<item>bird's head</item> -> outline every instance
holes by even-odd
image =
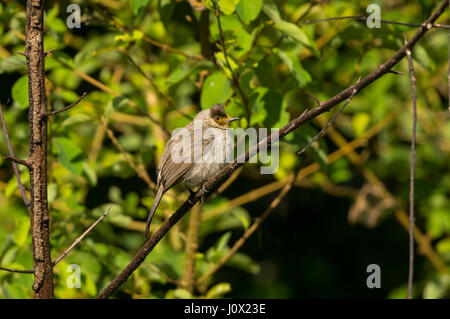
[[[207,115],[208,119],[207,119],[210,125],[213,126],[221,128],[227,128],[229,127],[231,122],[238,120],[240,119],[238,118],[229,116],[225,111],[224,106],[222,103],[218,103],[213,106],[208,110]]]

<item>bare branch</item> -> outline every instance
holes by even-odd
[[[10,155],[4,155],[4,159],[8,160],[17,164],[19,164],[25,166],[30,169],[31,167],[29,160],[25,160],[19,159]]]
[[[0,270],[6,271],[8,272],[19,273],[30,274],[34,274],[34,270],[20,270],[12,269],[1,267],[0,266]]]
[[[278,195],[272,202],[262,215],[255,220],[255,221],[244,233],[235,243],[233,246],[221,260],[212,268],[206,273],[197,280],[197,284],[201,284],[203,282],[209,277],[220,269],[229,259],[235,253],[243,246],[246,241],[258,228],[278,205],[281,201],[287,194],[295,181],[295,174],[293,174],[290,179],[290,182],[285,185]]]
[[[411,40],[406,44],[389,60],[359,82],[344,90],[315,109],[310,110],[293,120],[277,132],[270,135],[261,141],[231,163],[226,166],[213,177],[204,184],[201,189],[191,195],[161,226],[150,239],[148,239],[132,260],[110,284],[101,291],[97,298],[102,299],[107,298],[113,294],[116,289],[120,287],[139,266],[162,238],[185,214],[197,202],[210,191],[219,185],[221,181],[256,154],[262,149],[281,138],[292,132],[308,121],[329,110],[336,105],[351,96],[353,91],[360,91],[384,75],[400,61],[406,56],[406,50],[411,49],[428,30],[427,25],[432,24],[444,11],[450,0],[444,0],[413,36]]]
[[[15,175],[18,183],[18,187],[21,194],[23,200],[29,212],[31,213],[31,204],[26,194],[26,192],[20,178],[20,175],[16,162],[12,161],[12,164]],[[0,115],[3,128],[3,129],[5,136],[10,157],[15,158],[13,150],[11,144],[7,129],[1,104],[0,105]],[[29,167],[28,164],[27,167]]]
[[[413,107],[413,113],[412,136],[411,142],[410,167],[410,179],[409,208],[409,264],[408,287],[408,299],[412,299],[413,272],[414,274],[414,224],[415,220],[414,215],[414,190],[415,168],[415,152],[416,136],[417,114],[416,86],[416,81],[414,72],[414,68],[410,49],[407,49],[406,54],[408,62],[410,74],[411,87],[412,91]],[[407,43],[406,37],[404,38],[405,44]]]
[[[312,9],[317,3],[317,0],[311,0],[308,7],[302,14],[295,22],[295,24],[299,24],[309,13]]]
[[[428,24],[406,23],[388,20],[379,19],[381,23],[399,25],[411,27],[426,27],[430,29],[433,28],[437,28],[450,29],[450,25],[438,24]],[[349,16],[333,17],[321,19],[311,20],[307,20],[306,19],[305,24],[310,24],[328,21],[342,20],[351,19],[356,20],[365,21],[368,17],[360,15],[361,16]]]
[[[106,127],[106,131],[108,136],[119,151],[123,156],[125,160],[141,179],[145,181],[149,187],[150,188],[154,190],[156,189],[156,185],[150,178],[145,169],[141,170],[139,170],[133,161],[129,158],[129,154],[124,151],[115,137],[114,134],[111,129],[107,128]]]
[[[49,111],[42,114],[42,117],[47,117],[55,115],[61,113],[70,109],[78,104],[87,94],[87,92],[84,92],[75,102],[61,109],[52,111]]]
[[[44,56],[47,56],[53,52],[56,48],[53,48],[49,50],[44,53]]]
[[[297,152],[297,155],[300,155],[305,152],[307,148],[308,148],[322,135],[335,120],[346,106],[348,105],[353,97],[357,92],[356,88],[355,88],[350,96],[343,105],[333,116],[330,120],[319,132],[319,133],[314,136],[309,143],[306,144],[302,149]],[[361,76],[357,81],[355,85],[359,83]]]
[[[177,108],[172,98],[168,95],[159,87],[151,76],[143,71],[141,67],[137,64],[127,52],[123,52],[127,58],[134,66],[149,82],[158,93],[161,96],[168,101],[168,102],[173,109],[185,117],[191,120],[193,120],[193,118],[189,115]]]
[[[110,210],[110,208],[108,208],[92,225],[69,246],[54,262],[53,260],[53,266],[54,266],[60,262],[64,257],[68,255],[68,254],[75,246],[79,244],[88,233],[100,222],[109,214]]]

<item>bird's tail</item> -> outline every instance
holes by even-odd
[[[149,233],[149,228],[154,214],[164,193],[164,187],[162,186],[160,186],[156,194],[155,199],[149,214],[147,220],[145,232],[145,236],[147,237]]]

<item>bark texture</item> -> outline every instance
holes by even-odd
[[[43,0],[27,0],[26,37],[25,54],[27,59],[28,73],[29,107],[30,149],[29,157],[30,171],[31,212],[30,217],[33,254],[33,261],[35,273],[35,279],[33,287],[37,299],[48,298],[53,298],[53,270],[51,258],[49,237],[50,229],[50,220],[47,197],[47,126],[45,84],[45,54],[43,46],[44,29],[43,12]]]

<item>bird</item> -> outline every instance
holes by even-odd
[[[222,103],[218,103],[207,109],[200,111],[194,118],[194,119],[183,128],[174,130],[171,137],[165,146],[156,172],[157,176],[156,192],[155,199],[148,215],[145,232],[145,238],[149,233],[149,228],[155,212],[164,194],[172,187],[181,182],[187,187],[192,195],[193,189],[199,187],[212,177],[226,165],[226,159],[227,155],[230,150],[227,146],[229,134],[228,128],[232,122],[239,120],[239,117],[232,117],[227,114]]]

